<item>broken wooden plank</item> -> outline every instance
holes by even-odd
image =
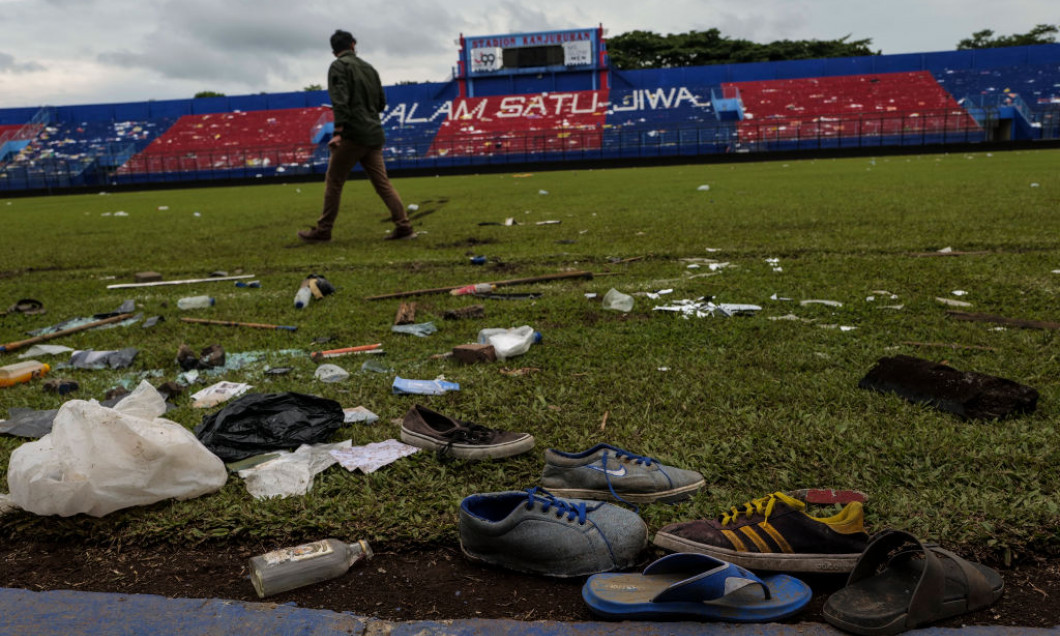
[[[1044,329],[1060,329],[1060,323],[1044,321],[1017,319],[987,314],[977,313],[973,313],[951,310],[946,313],[959,320],[978,322],[984,322],[995,323],[1013,327],[1023,328]]]
[[[416,304],[413,300],[413,302],[401,302],[397,311],[394,322],[394,325],[401,325],[412,324],[415,322]]]
[[[1001,419],[1011,415],[1034,412],[1039,392],[1031,387],[1006,379],[975,372],[963,372],[945,365],[909,356],[900,356],[880,358],[877,363],[859,383],[858,387],[884,393],[896,394],[913,403],[927,404],[940,410],[971,419]]]

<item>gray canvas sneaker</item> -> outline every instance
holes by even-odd
[[[532,488],[527,490],[470,495],[462,501],[459,512],[459,529],[461,549],[469,559],[522,572],[558,577],[572,577],[628,568],[634,566],[647,541],[647,526],[635,512],[609,503],[558,499],[542,489]]]
[[[616,500],[631,504],[640,504],[660,501],[669,503],[687,498],[704,486],[705,480],[698,472],[667,466],[650,457],[640,456],[606,444],[599,444],[588,450],[578,453],[568,453],[552,449],[545,450],[545,464],[541,484],[557,496],[587,499]]]

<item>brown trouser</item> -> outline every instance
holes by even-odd
[[[350,140],[342,139],[338,146],[332,149],[325,181],[325,189],[322,213],[315,227],[321,232],[331,233],[338,215],[343,187],[352,169],[359,162],[380,197],[390,212],[391,218],[399,230],[412,229],[405,208],[399,194],[389,180],[383,158],[382,147],[372,147],[360,145]]]

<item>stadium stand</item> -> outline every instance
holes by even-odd
[[[472,82],[456,71],[451,81],[386,86],[388,106],[381,117],[388,140],[383,152],[391,169],[450,167],[586,159],[636,158],[817,148],[940,144],[958,142],[1060,140],[1060,44],[995,49],[625,71],[613,69],[534,72],[483,77]],[[96,105],[0,109],[0,191],[76,186],[270,177],[282,174],[321,174],[326,170],[332,121],[326,90]]]
[[[151,173],[185,171],[221,170],[251,167],[272,168],[304,165],[314,154],[322,136],[326,121],[330,121],[330,110],[323,107],[217,113],[183,116],[142,151],[125,163],[119,170],[119,174]]]
[[[739,92],[745,116],[738,127],[741,141],[751,143],[766,140],[815,139],[892,136],[896,135],[962,133],[980,128],[974,119],[940,86],[929,71],[745,82],[722,85]]]

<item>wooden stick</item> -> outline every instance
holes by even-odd
[[[182,317],[181,321],[187,323],[227,326],[256,328],[280,330],[295,331],[299,328],[296,326],[289,326],[269,324],[217,320]]]
[[[989,351],[997,351],[999,350],[993,347],[970,345],[964,345],[952,343],[915,342],[909,341],[905,341],[901,344],[913,346],[928,347],[942,347],[954,349],[969,349]]]
[[[241,275],[221,277],[213,277],[197,279],[191,279],[167,281],[159,281],[143,283],[119,284],[108,285],[106,289],[121,289],[158,286],[189,284],[194,283],[229,281],[248,278],[252,278],[255,275],[249,274]]]
[[[131,318],[135,314],[131,313],[122,314],[83,325],[51,333],[38,336],[25,340],[9,343],[4,345],[0,345],[0,353],[9,352],[14,351],[24,346],[34,344],[63,336]]]
[[[343,355],[375,350],[382,346],[381,342],[375,344],[355,346],[337,349],[311,352],[310,357],[315,361],[325,358],[335,357]]]
[[[1014,327],[1024,328],[1047,329],[1060,329],[1060,323],[1044,321],[1029,320],[1008,318],[994,315],[956,311],[948,311],[947,314],[959,320],[979,322],[985,322],[996,323]]]
[[[576,278],[592,279],[593,273],[585,271],[577,271],[564,273],[488,282],[496,287]],[[467,285],[455,285],[446,287],[414,290],[365,297],[366,300],[374,300],[405,297],[417,295],[436,294],[443,294]]]

